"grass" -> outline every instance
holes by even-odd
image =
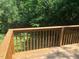
[[[2,43],[4,36],[4,34],[0,34],[0,45]]]

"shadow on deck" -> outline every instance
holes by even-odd
[[[40,49],[28,51],[26,52],[20,52],[16,53],[13,55],[13,59],[79,59],[79,44],[73,44],[71,45],[66,45],[61,47],[49,48]]]

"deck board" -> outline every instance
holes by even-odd
[[[13,56],[13,59],[79,59],[79,44],[74,44],[70,45],[66,45],[61,47],[54,47],[41,49],[33,50],[22,52],[15,53]]]

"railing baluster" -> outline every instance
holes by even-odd
[[[78,30],[74,31],[74,36],[75,44],[77,42],[77,38],[76,35],[77,31]],[[76,39],[76,40],[75,41],[75,39]]]
[[[38,30],[36,33],[36,38],[37,36],[36,41],[37,39],[36,43],[37,41],[37,50],[39,47],[39,43],[38,34]]]
[[[50,42],[52,48],[52,30],[50,30]]]
[[[17,33],[16,35],[16,53],[18,50],[17,44],[18,46],[17,39]]]
[[[54,45],[54,30],[52,30],[52,48]]]
[[[39,34],[40,40],[40,49],[41,47],[41,30]]]
[[[53,35],[52,37],[53,33],[51,29],[51,48],[53,45]]]
[[[45,47],[47,47],[47,29],[45,32]]]
[[[18,33],[18,39],[19,37],[18,41],[19,45],[19,50],[22,51],[22,43],[21,39],[22,41],[21,34],[22,33]]]
[[[54,37],[53,45],[54,47],[56,42],[55,39],[55,34],[56,34],[54,29],[53,35]]]
[[[39,32],[38,30],[38,50],[40,47],[39,43],[40,44]]]
[[[28,31],[26,36],[27,38],[26,42],[27,48],[27,50],[29,50],[29,46],[28,41],[29,43],[28,38]]]
[[[33,32],[34,37],[33,38],[34,42],[33,40],[34,47],[33,45],[34,49],[36,48],[35,45],[36,41],[35,43],[35,32]]]
[[[78,39],[79,35],[79,32],[78,34],[79,30],[77,30],[76,35],[76,40],[77,38],[76,43],[78,43],[79,41],[79,37]]]
[[[61,31],[60,42],[60,47],[62,44],[64,32],[64,28],[62,28]]]
[[[77,43],[79,43],[79,29],[77,32]]]
[[[26,42],[25,44],[26,40],[26,33],[24,33],[24,52],[26,49],[26,44],[25,46]]]
[[[75,35],[74,29],[72,29],[72,35],[71,39],[72,39],[70,44],[75,43],[75,41],[73,41],[75,36],[74,33]]]
[[[30,31],[30,50],[32,50],[32,33]]]
[[[44,39],[45,41],[44,36],[44,29],[42,32],[42,48],[44,48]]]
[[[72,41],[72,32],[70,34],[69,44],[71,44]],[[72,31],[72,30],[71,30]]]

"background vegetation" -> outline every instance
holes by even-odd
[[[25,27],[36,27],[45,26],[49,26],[64,25],[79,24],[79,0],[0,0],[0,33],[4,33],[6,32],[8,28],[12,28]]]

